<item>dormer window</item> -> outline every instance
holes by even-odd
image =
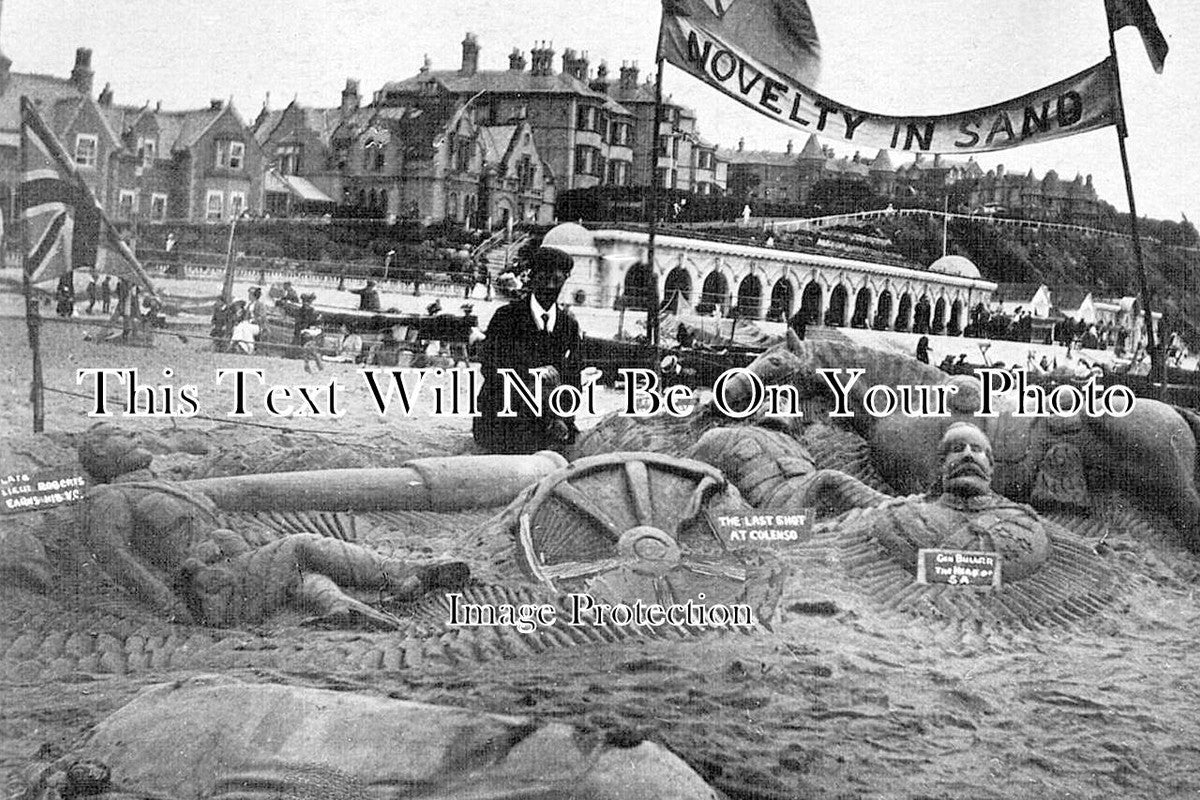
[[[138,148],[141,163],[143,167],[151,167],[156,157],[157,143],[155,139],[143,137],[139,139]]]
[[[98,137],[94,134],[82,134],[77,134],[76,138],[74,158],[77,165],[89,167],[95,167],[97,162],[98,146]]]

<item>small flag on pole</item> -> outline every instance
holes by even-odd
[[[153,294],[153,288],[147,275],[105,215],[91,190],[78,174],[74,163],[28,98],[21,97],[23,150],[18,206],[25,229],[25,261],[28,278],[34,285],[57,280],[75,269],[88,269],[123,277]]]
[[[1161,74],[1169,48],[1167,41],[1159,27],[1155,16],[1147,0],[1105,0],[1110,30],[1114,32],[1127,26],[1133,26],[1137,28],[1155,72]]]

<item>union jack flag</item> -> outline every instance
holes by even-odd
[[[31,283],[36,284],[55,280],[75,269],[89,269],[126,278],[152,292],[149,278],[107,218],[91,190],[80,177],[71,159],[28,98],[22,96],[22,171],[18,197],[18,205],[24,226],[25,264]]]

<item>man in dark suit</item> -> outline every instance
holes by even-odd
[[[539,248],[533,254],[529,277],[529,296],[499,308],[489,322],[481,354],[482,385],[478,399],[479,416],[472,422],[475,441],[486,451],[502,453],[527,453],[545,449],[561,449],[574,441],[577,432],[572,416],[556,416],[549,407],[548,397],[553,388],[562,384],[580,388],[582,340],[579,325],[569,310],[557,304],[557,299],[572,269],[572,258],[564,252],[549,248]],[[512,386],[505,390],[506,382],[522,381],[534,395],[538,373],[542,384],[542,409],[531,410]],[[517,416],[497,416],[504,409],[506,392],[510,397],[510,406]],[[507,379],[497,371],[506,368],[514,371]]]

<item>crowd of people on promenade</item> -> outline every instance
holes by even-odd
[[[67,319],[84,316],[106,316],[108,332],[97,337],[104,340],[118,339],[126,343],[140,335],[165,326],[166,318],[161,301],[151,293],[144,293],[135,283],[118,277],[114,286],[113,276],[91,275],[84,291],[85,306],[81,309],[82,302],[77,298],[73,275],[69,273],[60,278],[56,285],[53,301],[57,317]],[[48,297],[44,303],[51,303]]]

